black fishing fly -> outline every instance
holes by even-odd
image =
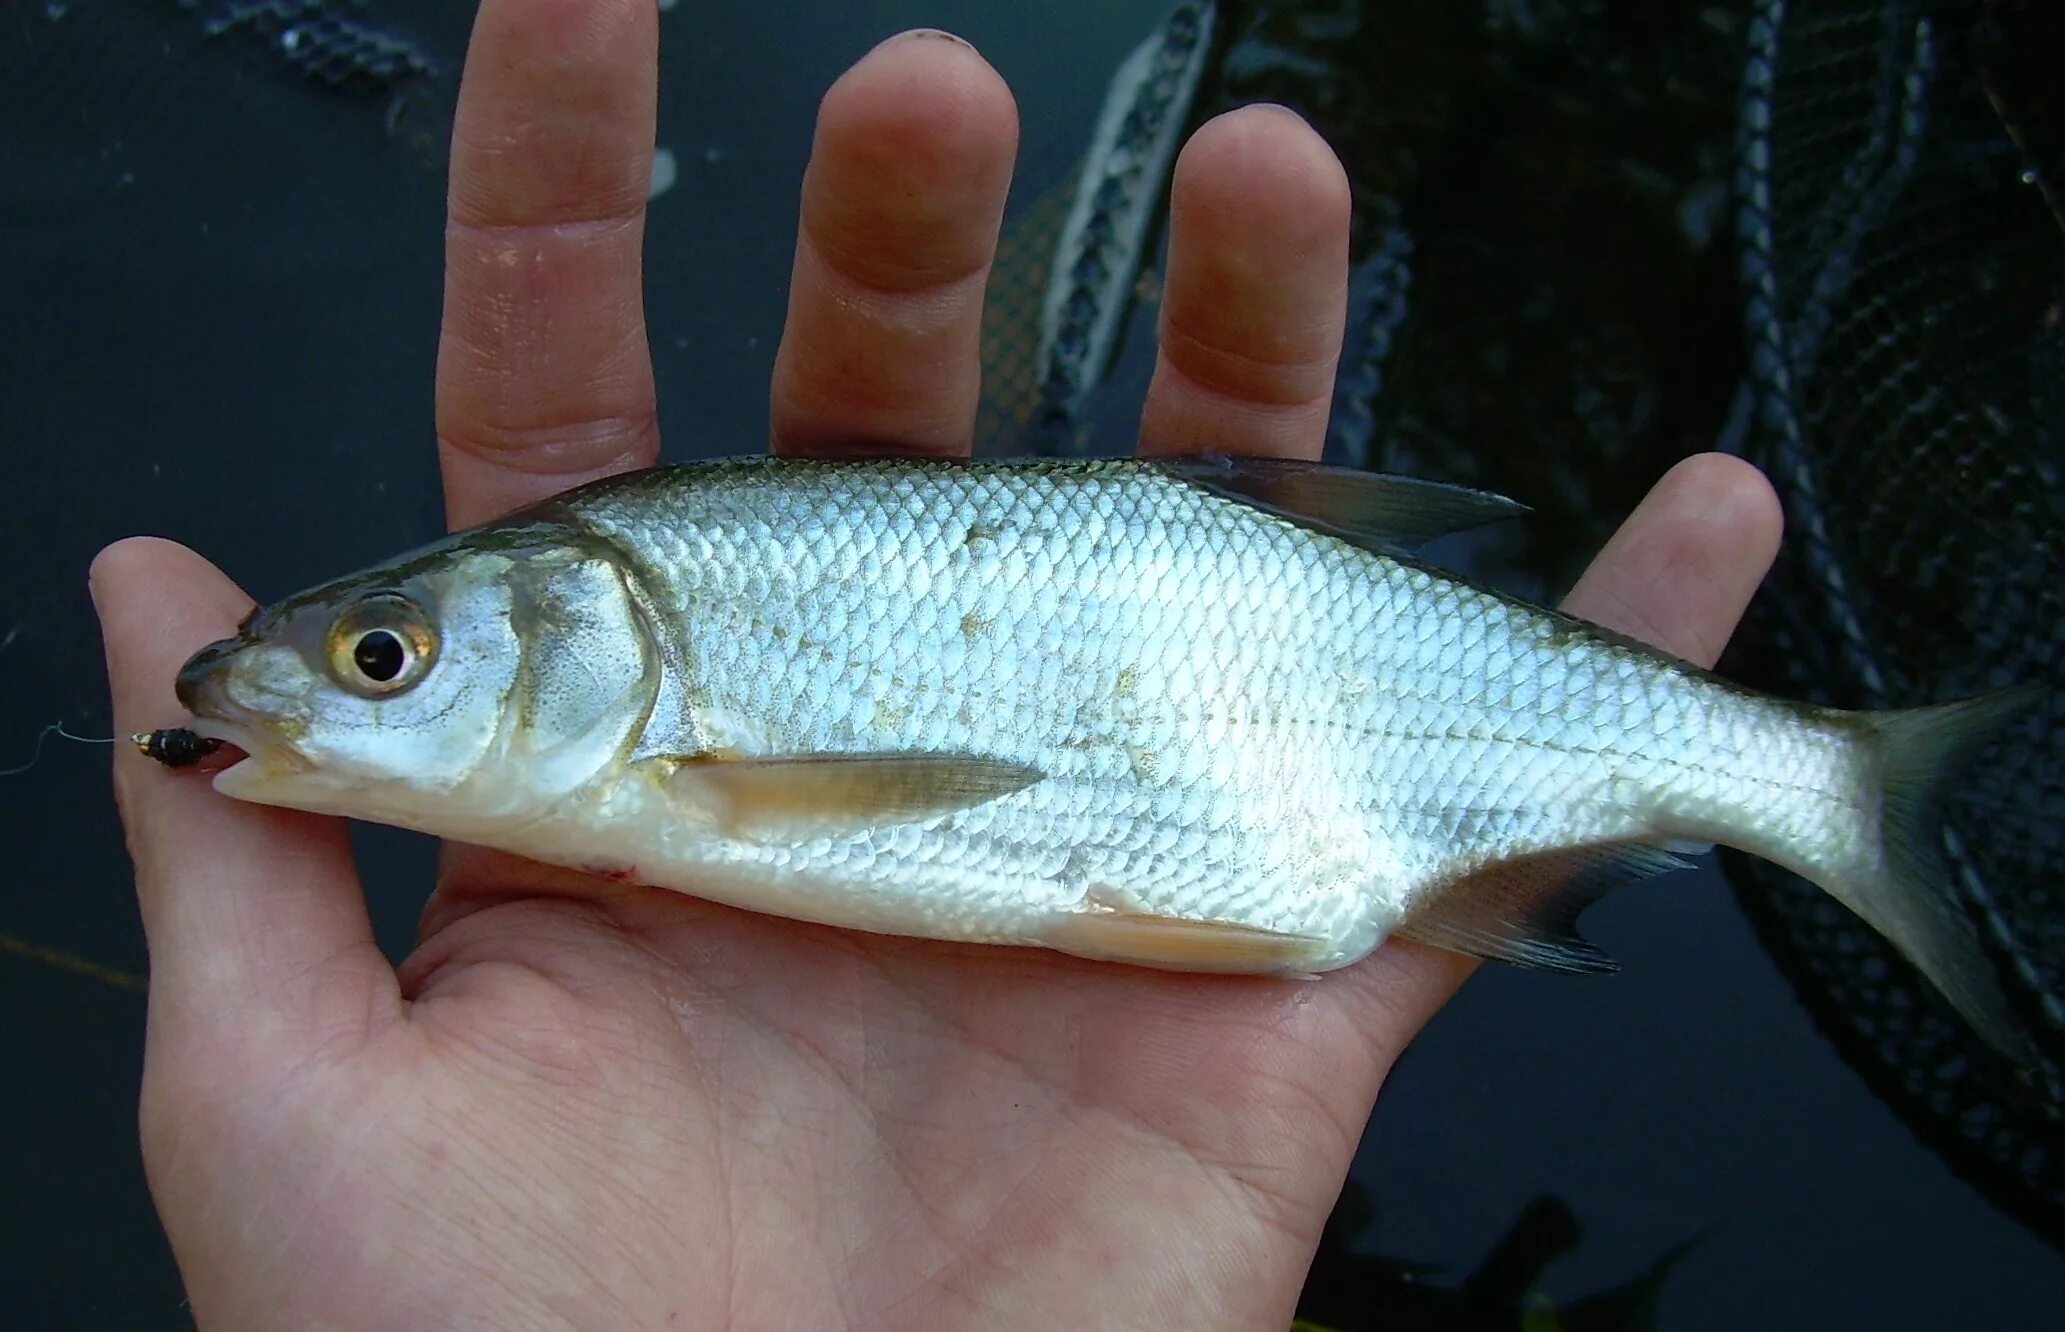
[[[202,736],[186,728],[167,728],[132,736],[132,740],[143,755],[172,768],[192,766],[221,748],[222,741]]]

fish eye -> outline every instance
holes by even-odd
[[[327,654],[330,672],[340,685],[365,697],[380,697],[399,693],[421,680],[435,660],[438,645],[435,632],[423,609],[403,596],[384,594],[363,599],[340,613],[331,624],[327,637]]]
[[[353,650],[353,662],[359,673],[369,680],[384,684],[396,679],[407,664],[407,651],[399,639],[388,629],[374,629],[358,638]]]

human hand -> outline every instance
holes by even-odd
[[[115,768],[153,960],[141,1130],[152,1188],[202,1327],[1283,1327],[1385,1070],[1470,968],[1467,960],[1400,942],[1316,983],[1174,976],[1038,953],[867,936],[751,915],[664,891],[606,883],[471,848],[448,846],[415,951],[397,973],[376,949],[340,822],[234,802],[124,751]],[[653,387],[640,305],[639,247],[653,133],[655,14],[649,0],[485,0],[470,51],[455,135],[437,429],[451,521],[464,525],[655,455]],[[827,94],[804,188],[800,240],[771,405],[776,449],[826,451],[852,440],[965,453],[976,412],[979,309],[1015,147],[1015,112],[1005,86],[970,48],[938,37],[905,36],[871,52]],[[1252,107],[1200,130],[1178,165],[1159,364],[1142,419],[1141,448],[1317,456],[1341,334],[1347,261],[1348,186],[1327,147],[1289,113]],[[1714,658],[1775,550],[1776,504],[1751,468],[1710,456],[1685,462],[1661,482],[1572,593],[1571,609],[1700,661]],[[241,620],[249,601],[197,555],[160,541],[113,546],[94,567],[120,730],[160,725],[178,662]]]

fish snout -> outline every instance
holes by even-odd
[[[198,651],[185,662],[177,673],[174,689],[177,699],[186,710],[197,717],[221,717],[227,700],[224,693],[226,673],[221,667],[233,657],[242,645],[238,639],[224,639],[209,644]]]

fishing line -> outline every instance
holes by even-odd
[[[70,733],[61,720],[47,725],[38,733],[31,757],[27,762],[17,766],[0,770],[0,778],[6,778],[20,775],[29,771],[40,761],[46,741],[53,733],[65,739],[80,743],[97,745],[114,743],[114,737],[86,737]]]

